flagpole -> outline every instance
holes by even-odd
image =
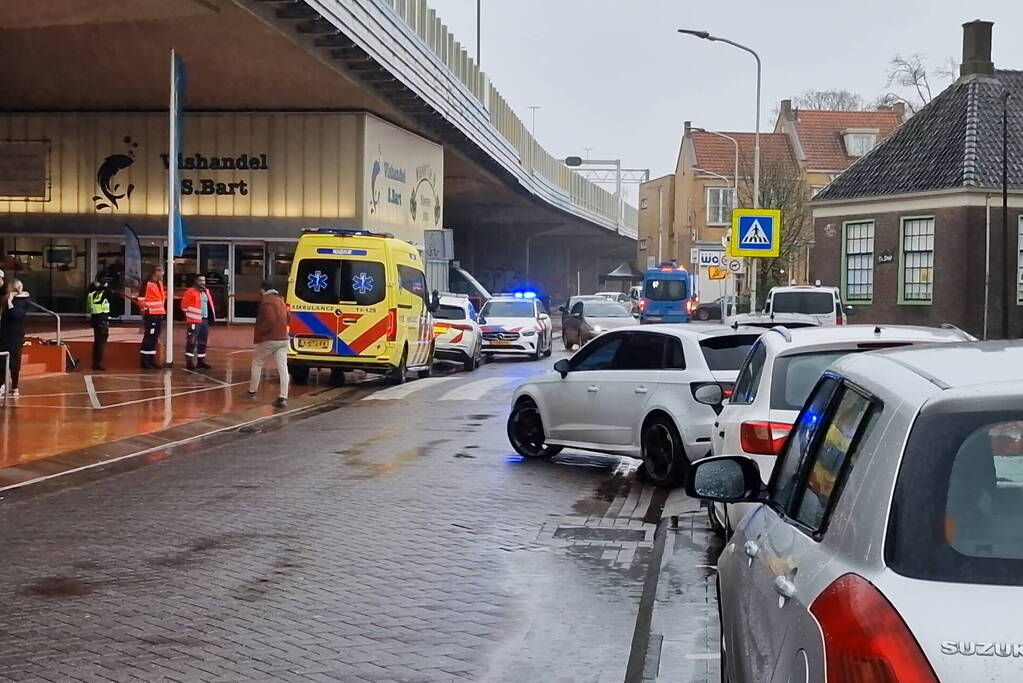
[[[167,254],[166,274],[167,278],[166,328],[165,367],[172,367],[174,359],[173,339],[174,301],[174,279],[175,225],[178,202],[174,200],[180,189],[178,166],[178,122],[177,61],[174,49],[172,49],[170,59],[169,145],[168,202]]]

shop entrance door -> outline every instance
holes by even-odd
[[[229,243],[209,242],[199,242],[197,248],[198,262],[197,273],[206,276],[207,287],[212,298],[217,318],[221,320],[228,319],[230,314],[231,276],[232,272],[231,263],[231,249]]]
[[[263,243],[233,243],[233,266],[232,271],[234,275],[231,285],[232,307],[232,322],[255,322],[261,297],[261,284],[265,276],[265,249]]]

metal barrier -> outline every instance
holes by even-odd
[[[61,346],[61,318],[59,314],[33,301],[29,301],[29,304],[38,310],[54,317],[56,321],[56,343]]]

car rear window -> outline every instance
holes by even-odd
[[[384,300],[386,283],[384,264],[380,262],[344,259],[302,259],[299,263],[296,276],[295,291],[299,299],[308,303],[323,304],[354,303],[358,305],[372,305]]]
[[[433,314],[434,319],[455,320],[463,320],[467,318],[465,310],[458,306],[441,304]]]
[[[686,281],[678,279],[654,279],[646,281],[644,298],[656,301],[673,301],[682,300],[688,298],[687,285]]]
[[[710,371],[736,371],[740,368],[753,345],[759,337],[755,335],[733,334],[707,338],[700,341],[700,346]]]
[[[845,355],[854,351],[846,349],[785,355],[777,358],[774,365],[771,386],[771,408],[777,410],[786,410],[799,411],[824,371],[832,362]]]
[[[828,314],[835,312],[835,298],[833,293],[824,291],[814,291],[810,292],[779,292],[773,295],[771,311],[775,313]]]
[[[886,561],[895,572],[911,577],[935,581],[1023,586],[1023,411],[1000,412],[952,412],[921,416],[913,427],[898,476],[886,544]]]
[[[592,317],[617,317],[622,318],[631,317],[631,311],[620,304],[607,301],[588,301],[583,303],[583,311],[585,316]]]

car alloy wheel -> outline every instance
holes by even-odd
[[[657,415],[648,420],[643,429],[641,442],[644,473],[649,480],[656,485],[669,488],[674,488],[683,482],[688,464],[679,433],[668,417]]]
[[[388,379],[391,384],[398,385],[405,383],[407,376],[407,347],[403,351],[399,364],[388,373]]]
[[[706,321],[710,319],[710,312],[706,309],[701,309],[697,311],[697,318],[702,321]]]
[[[520,400],[513,409],[509,417],[507,425],[507,431],[510,443],[518,454],[528,458],[548,458],[554,456],[562,450],[562,446],[547,446],[541,417],[537,407],[531,400]]]

